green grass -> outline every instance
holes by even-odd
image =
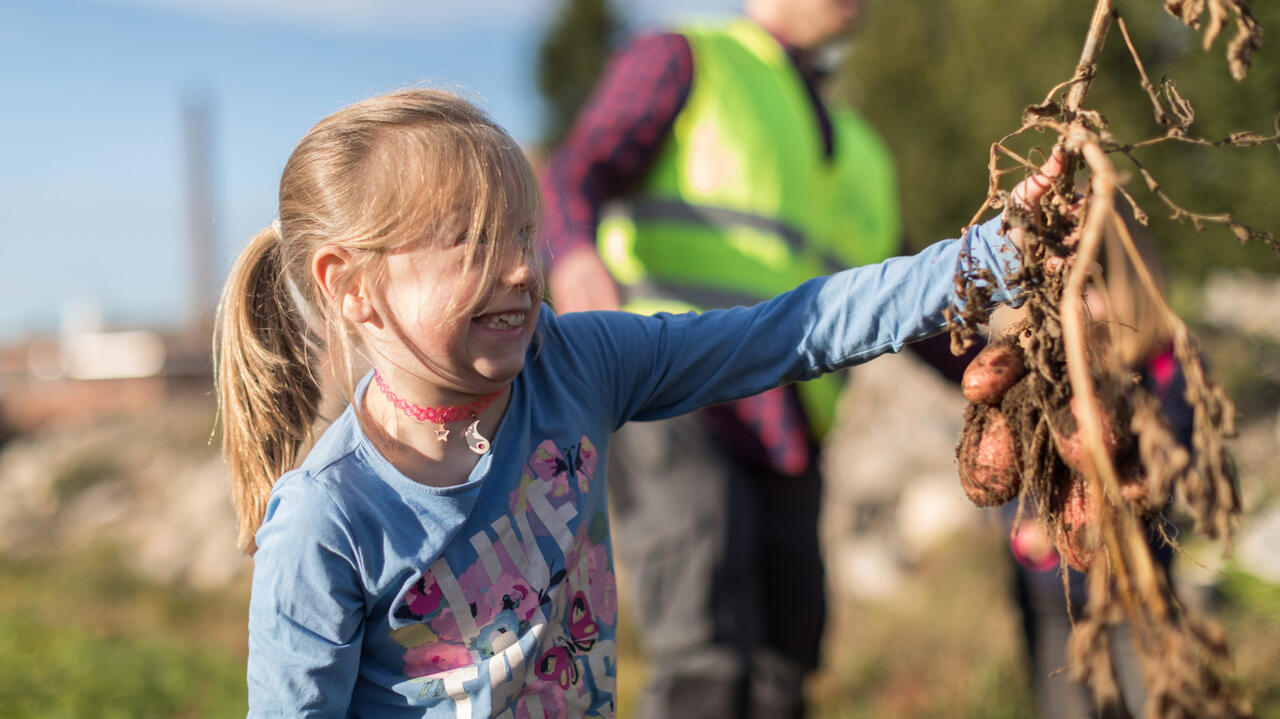
[[[130,575],[107,553],[96,557],[80,557],[43,561],[0,561],[0,704],[7,719],[139,719],[148,718],[243,717],[246,708],[244,670],[244,590],[213,594],[178,590],[154,585]]]
[[[1280,717],[1280,674],[1276,671],[1280,664],[1280,585],[1271,584],[1231,566],[1225,570],[1218,588],[1221,604],[1215,614],[1223,624],[1230,638],[1235,675],[1246,696],[1253,702],[1256,716],[1260,718]]]
[[[38,561],[0,560],[0,703],[5,719],[67,719],[243,717],[246,705],[244,679],[247,588],[241,584],[218,592],[197,592],[152,584],[128,573],[108,551],[97,554]],[[825,667],[811,682],[814,719],[1010,719],[1033,716],[1026,671],[1021,659],[1016,613],[1009,595],[1000,533],[976,532],[963,534],[915,567],[912,585],[892,602],[834,601],[828,630]],[[1234,679],[1254,705],[1257,718],[1280,717],[1280,596],[1280,588],[1230,568],[1223,576],[1212,615],[1226,628],[1233,653]],[[647,671],[637,628],[625,616],[620,631],[619,718],[631,717]]]

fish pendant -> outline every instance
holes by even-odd
[[[483,455],[488,452],[491,446],[489,440],[480,434],[478,430],[478,420],[471,423],[465,431],[464,436],[467,445],[471,451],[478,455]]]

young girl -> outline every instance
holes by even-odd
[[[940,243],[917,255],[817,279],[759,306],[675,317],[586,312],[558,317],[544,305],[535,247],[540,206],[537,185],[518,144],[477,110],[453,95],[418,88],[362,101],[323,120],[303,138],[283,170],[277,222],[254,238],[231,272],[220,309],[217,374],[224,439],[244,545],[256,556],[250,611],[250,716],[503,717],[613,716],[617,613],[603,461],[612,432],[628,420],[657,420],[852,365],[941,330],[959,263],[1004,277],[1019,264],[1017,248],[994,219],[962,240]],[[346,384],[351,403],[294,467],[318,417],[321,354]],[[355,383],[351,358],[358,345],[374,369]],[[1036,199],[1048,184],[1043,173],[1017,191]],[[994,287],[997,302],[1012,299],[1013,288]],[[310,332],[323,325],[325,344]]]

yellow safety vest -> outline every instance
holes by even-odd
[[[753,304],[790,289],[808,279],[847,267],[878,262],[897,253],[900,243],[900,214],[892,159],[876,133],[847,107],[829,108],[835,157],[825,157],[819,125],[806,85],[783,48],[768,32],[746,20],[722,26],[682,30],[692,49],[694,73],[688,100],[675,120],[671,137],[641,187],[606,209],[597,233],[601,257],[627,296],[626,309],[640,313],[673,312]],[[812,429],[819,437],[829,429],[835,413],[840,380],[830,376],[801,384],[801,394]]]

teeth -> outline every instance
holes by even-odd
[[[483,326],[498,329],[511,329],[523,326],[525,318],[525,314],[521,312],[509,312],[496,314],[486,315],[478,318],[478,322]]]

